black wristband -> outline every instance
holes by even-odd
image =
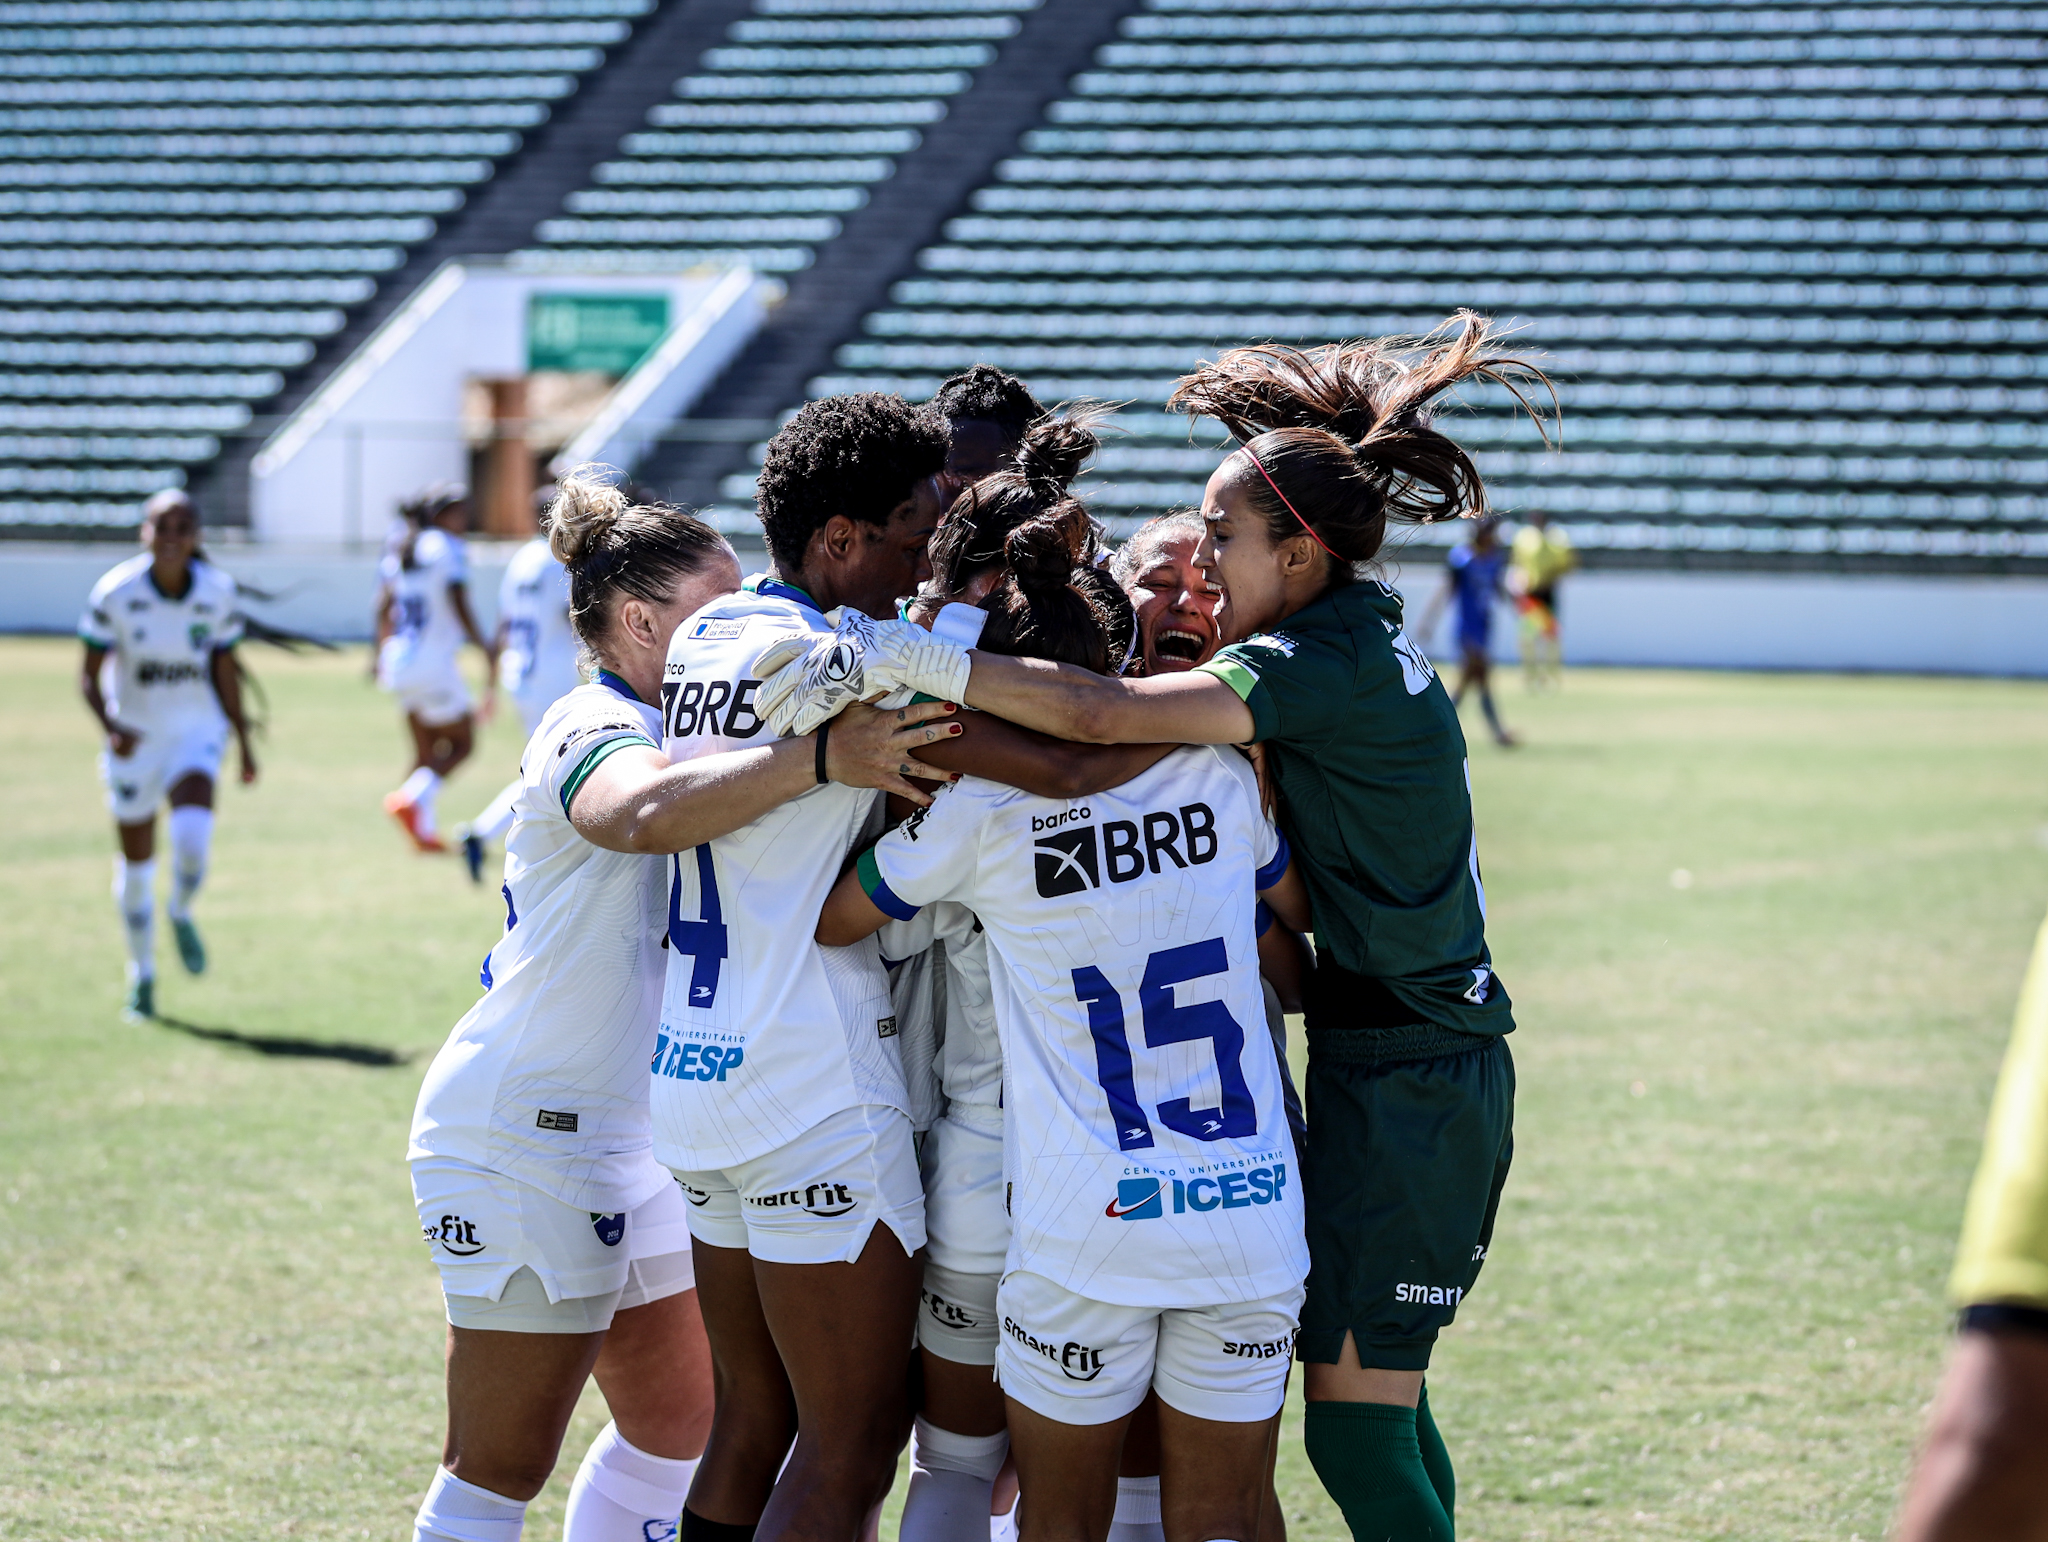
[[[2034,1335],[2048,1335],[2048,1308],[2039,1305],[2020,1303],[1983,1303],[1967,1306],[1959,1315],[1959,1330],[1987,1333],[2024,1333]]]
[[[829,780],[827,769],[827,743],[830,719],[819,726],[816,732],[815,767],[817,785],[825,785]]]

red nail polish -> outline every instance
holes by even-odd
[[[949,735],[957,735],[965,731],[962,725],[954,724],[949,726]]]

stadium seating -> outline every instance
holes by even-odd
[[[1158,411],[1177,373],[1222,346],[1426,329],[1463,305],[1499,316],[1555,375],[1564,405],[1562,452],[1551,456],[1497,393],[1479,393],[1457,432],[1477,448],[1504,510],[1546,509],[1606,561],[1941,559],[1976,568],[2048,562],[2048,243],[2048,7],[1945,4],[1680,7],[1626,0],[1538,8],[1444,0],[1147,0],[1007,162],[810,389],[931,391],[945,374],[981,358],[1021,372],[1047,398],[1091,395],[1134,403],[1088,490],[1114,524],[1198,500],[1216,437]]]
[[[0,527],[62,529],[135,523],[138,500],[212,457],[296,366],[454,209],[629,31],[654,0],[185,0],[173,7],[127,0],[29,0],[0,5],[10,85],[0,105]]]
[[[809,266],[816,246],[838,235],[842,216],[866,203],[869,187],[893,174],[896,159],[945,116],[947,99],[963,92],[1036,0],[757,0],[752,15],[732,24],[724,44],[705,53],[699,70],[676,82],[675,100],[653,109],[647,129],[627,137],[619,157],[595,167],[593,185],[571,196],[565,216],[544,222],[522,262],[547,268],[673,266],[680,261],[745,261],[759,271],[784,274]]]

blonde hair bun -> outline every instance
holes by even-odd
[[[595,554],[631,507],[622,486],[623,474],[614,467],[588,462],[559,477],[557,494],[544,519],[550,548],[557,561],[572,569]]]

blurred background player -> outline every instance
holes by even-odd
[[[1490,640],[1494,606],[1506,596],[1505,577],[1508,555],[1499,540],[1499,517],[1490,515],[1479,518],[1469,541],[1453,546],[1447,556],[1445,584],[1427,609],[1419,631],[1424,640],[1430,637],[1446,604],[1453,606],[1461,665],[1460,675],[1452,696],[1453,707],[1460,707],[1468,687],[1477,687],[1482,709],[1496,743],[1507,748],[1517,741],[1501,722],[1490,688]]]
[[[462,536],[469,514],[466,490],[455,484],[439,484],[402,508],[409,532],[382,557],[375,627],[378,684],[398,696],[414,746],[414,767],[408,779],[383,802],[420,852],[447,850],[437,831],[436,800],[444,779],[471,754],[474,740],[472,701],[458,663],[465,638],[485,654],[489,670],[484,707],[486,717],[494,705],[497,653],[479,630],[467,601],[467,551]]]
[[[2048,1483],[2042,1475],[2043,1436],[2048,1436],[2048,924],[2037,938],[1971,1193],[1950,1293],[1961,1309],[1960,1333],[1932,1411],[1927,1436],[1904,1500],[1897,1542],[2039,1542],[2048,1536]]]
[[[501,583],[495,638],[499,683],[518,709],[524,732],[529,738],[553,703],[582,683],[579,661],[580,646],[571,625],[569,575],[552,551],[546,529],[546,514],[556,495],[552,486],[535,493],[544,533],[520,547],[508,564]],[[459,843],[471,880],[481,882],[486,845],[501,840],[511,825],[521,781],[515,777],[476,818],[458,829]]]
[[[241,781],[251,783],[257,775],[233,649],[242,634],[235,582],[199,552],[199,515],[185,492],[167,489],[148,501],[140,531],[144,552],[114,567],[94,586],[78,630],[84,649],[80,691],[108,737],[99,762],[119,843],[114,890],[126,931],[128,953],[126,1013],[136,1019],[154,1016],[154,843],[157,806],[168,801],[173,883],[167,907],[182,964],[192,974],[204,972],[207,956],[191,915],[191,904],[206,875],[213,824],[214,787],[231,729],[239,745]]]
[[[1029,425],[1045,416],[1045,410],[1022,381],[992,365],[978,364],[945,380],[929,405],[946,421],[950,440],[945,473],[958,490],[1010,465]]]
[[[1517,603],[1523,664],[1526,686],[1533,694],[1547,686],[1562,687],[1562,674],[1557,589],[1563,578],[1577,566],[1577,556],[1565,531],[1551,528],[1548,513],[1539,510],[1530,512],[1511,543],[1509,586]]]

